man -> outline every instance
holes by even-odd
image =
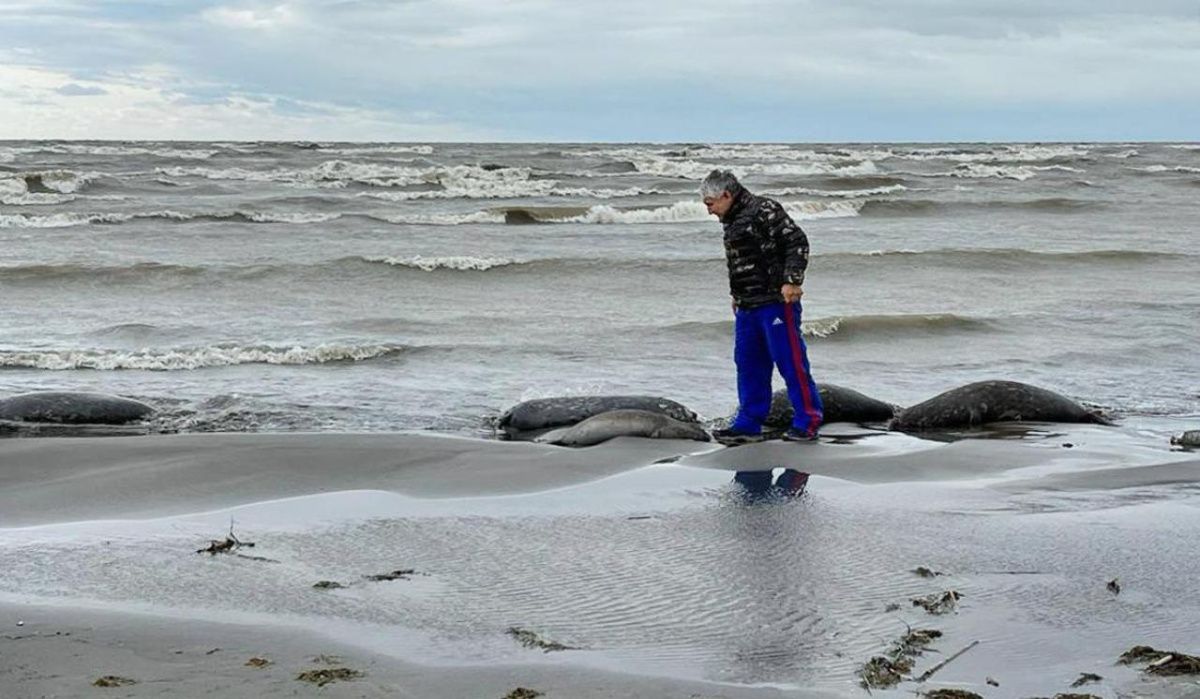
[[[771,384],[773,370],[777,367],[785,382],[794,411],[791,427],[782,435],[786,441],[815,441],[824,414],[817,387],[811,376],[806,347],[801,335],[801,297],[809,250],[807,238],[778,202],[751,194],[730,171],[714,170],[702,181],[701,192],[707,211],[719,218],[724,228],[724,240],[735,319],[735,360],[740,408],[728,429],[714,431],[714,438],[726,444],[741,444],[761,440],[763,423],[769,412],[772,397]]]

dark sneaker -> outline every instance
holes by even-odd
[[[748,433],[730,428],[721,429],[713,430],[712,435],[714,440],[727,446],[748,444],[764,441],[763,434]]]
[[[815,431],[803,431],[793,427],[782,433],[781,439],[785,441],[801,442],[818,440],[818,433]]]

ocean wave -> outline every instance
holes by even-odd
[[[1200,150],[1200,144],[1194,143],[1182,143],[1180,144],[1168,144],[1166,147],[1179,150],[1190,150],[1188,151]]]
[[[214,273],[223,273],[238,276],[256,276],[279,268],[271,265],[241,266],[213,266],[168,264],[153,262],[135,262],[124,265],[49,264],[16,265],[0,267],[0,279],[12,284],[25,283],[43,283],[64,284],[76,280],[92,283],[102,281],[112,284],[121,283],[145,283],[158,279],[165,279],[173,281]]]
[[[0,350],[0,368],[22,368],[58,371],[84,369],[109,371],[116,370],[142,370],[159,371],[188,370],[249,364],[299,365],[364,361],[398,355],[407,350],[406,346],[391,344],[360,345],[328,343],[309,347],[297,345],[287,346],[225,344],[202,347],[162,350],[141,350],[134,352],[97,349],[33,350]]]
[[[1200,168],[1196,167],[1182,166],[1172,166],[1158,164],[1142,167],[1128,167],[1127,169],[1139,172],[1154,174],[1173,172],[1178,173],[1200,173]]]
[[[51,205],[69,202],[76,198],[74,194],[69,194],[50,192],[30,192],[25,177],[0,177],[0,203],[11,206],[34,205]]]
[[[865,161],[851,164],[841,164],[825,162],[787,163],[764,163],[758,162],[734,164],[729,168],[739,175],[802,176],[824,175],[829,176],[856,176],[876,174],[878,170],[874,162]],[[722,163],[690,160],[678,160],[660,157],[635,158],[631,161],[640,173],[669,178],[679,178],[693,180],[701,179]]]
[[[170,210],[147,212],[121,213],[79,213],[29,214],[0,214],[0,228],[57,228],[98,224],[118,224],[136,220],[157,219],[178,223],[204,221],[254,223],[285,223],[302,224],[326,222],[340,218],[343,214],[308,212],[265,212],[243,211],[219,212],[182,212]]]
[[[80,172],[62,169],[42,170],[0,174],[0,191],[5,194],[16,195],[28,193],[37,194],[76,194],[93,181],[101,177],[103,173],[93,172]]]
[[[133,215],[110,213],[84,214],[77,213],[56,213],[52,214],[0,214],[0,228],[57,228],[96,224],[106,224],[121,223],[132,219]]]
[[[29,146],[8,147],[3,151],[13,155],[49,154],[95,156],[133,156],[146,155],[167,158],[198,160],[208,159],[220,151],[213,149],[175,148],[160,146],[153,147],[145,146],[111,145],[67,143],[48,143]]]
[[[758,193],[771,197],[800,195],[845,198],[861,198],[899,193],[910,190],[903,184],[891,184],[890,185],[880,186],[864,189],[820,189],[804,187],[789,187],[777,189],[764,190]]]
[[[989,178],[1008,179],[1023,181],[1036,176],[1036,172],[1032,168],[1021,166],[1001,166],[973,163],[965,163],[957,166],[953,170],[940,172],[926,173],[905,173],[910,175],[922,177],[949,177],[973,179],[985,179]]]
[[[355,184],[377,187],[439,186],[449,192],[473,193],[477,196],[529,196],[538,194],[541,187],[547,190],[556,186],[552,180],[533,179],[533,169],[524,167],[497,167],[474,165],[437,166],[433,167],[354,162],[343,160],[329,160],[310,168],[257,170],[243,168],[181,167],[156,168],[156,174],[172,178],[198,177],[216,180],[274,182],[295,186],[344,187]]]
[[[1139,151],[1136,149],[1128,149],[1112,153],[1104,153],[1104,157],[1116,159],[1126,159],[1139,156]]]
[[[405,145],[383,144],[360,144],[362,145],[330,147],[321,146],[320,150],[327,153],[352,155],[357,154],[379,153],[384,154],[407,154],[432,155],[435,149],[430,145]]]
[[[428,272],[437,270],[474,271],[485,271],[490,269],[524,264],[520,261],[507,258],[478,257],[466,256],[425,257],[420,255],[407,257],[365,257],[360,259],[367,262],[381,263],[393,266],[417,269]]]
[[[865,202],[861,209],[861,216],[913,216],[933,214],[949,210],[982,209],[1006,209],[1029,210],[1051,213],[1075,213],[1102,208],[1106,206],[1104,202],[1058,197],[1016,201],[993,200],[989,201],[940,201],[921,199],[876,199]]]
[[[513,184],[504,188],[492,186],[483,187],[465,186],[449,189],[410,191],[382,191],[360,192],[355,196],[397,202],[432,199],[451,199],[518,198],[544,196],[576,197],[598,199],[627,198],[640,196],[670,194],[668,191],[654,188],[631,187],[623,189],[597,189],[578,187],[558,187],[554,180],[527,180],[525,184]]]
[[[814,256],[824,264],[833,266],[844,262],[852,265],[865,263],[864,258],[873,258],[877,261],[887,262],[893,260],[903,261],[905,265],[918,264],[928,265],[994,267],[1006,264],[1060,266],[1067,264],[1087,265],[1092,264],[1141,264],[1187,260],[1195,255],[1145,250],[1125,250],[1113,249],[1070,251],[1041,251],[1011,248],[936,248],[927,250],[901,249],[830,253]]]
[[[907,335],[923,337],[933,334],[949,334],[992,330],[995,326],[994,321],[953,314],[915,314],[841,315],[802,321],[801,325],[802,335],[813,340],[855,340],[881,336],[892,337]],[[664,329],[669,333],[712,339],[726,339],[732,336],[734,323],[730,320],[708,322],[696,321],[673,324]]]
[[[494,210],[506,224],[551,224],[574,223],[597,224],[636,224],[659,223],[716,222],[708,212],[702,202],[689,200],[658,207],[635,208],[621,209],[607,205],[584,207],[507,207]],[[857,216],[863,205],[862,201],[805,201],[801,202],[783,202],[784,208],[795,221]]]

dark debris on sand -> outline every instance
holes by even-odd
[[[523,687],[517,687],[506,695],[505,695],[504,699],[535,699],[543,695],[543,693],[536,690]]]
[[[934,629],[911,629],[895,643],[885,656],[872,657],[859,671],[860,683],[865,689],[886,688],[894,686],[912,672],[914,659],[919,656],[928,645],[942,636],[942,632]]]
[[[954,590],[950,590],[942,593],[935,593],[922,598],[915,598],[911,600],[913,605],[921,607],[931,614],[940,615],[956,610],[957,602],[962,597],[961,593]]]
[[[339,582],[327,580],[320,580],[312,586],[315,589],[344,589],[346,586]]]
[[[132,685],[138,682],[132,679],[118,676],[106,675],[95,680],[92,684],[97,687],[106,688],[114,688]]]
[[[263,562],[278,563],[279,561],[263,557],[247,555],[235,552],[241,548],[251,548],[255,546],[254,542],[241,541],[233,532],[233,524],[231,521],[230,530],[224,540],[210,540],[209,546],[197,550],[196,553],[207,553],[214,556],[218,554],[231,554],[241,558]]]
[[[1099,682],[1103,680],[1103,677],[1093,673],[1081,673],[1078,679],[1073,682],[1071,686],[1072,688],[1076,688],[1092,682]]]
[[[272,664],[271,660],[259,657],[251,657],[244,665],[248,667],[261,668],[266,667]]]
[[[943,573],[936,571],[924,566],[920,566],[915,569],[912,572],[921,577],[926,578],[932,578],[943,575]]]
[[[384,581],[403,580],[409,580],[417,572],[413,569],[399,569],[388,573],[368,575],[363,576],[365,580],[376,582]]]
[[[1118,661],[1123,664],[1148,663],[1144,669],[1145,673],[1167,676],[1192,675],[1200,675],[1200,657],[1190,655],[1174,651],[1160,651],[1148,646],[1136,646],[1125,652]]]
[[[506,632],[513,637],[526,648],[533,648],[540,649],[547,653],[555,651],[574,650],[575,648],[552,641],[548,641],[535,632],[515,627],[510,627]]]
[[[982,696],[976,693],[959,689],[942,688],[928,691],[921,695],[929,699],[983,699]]]
[[[296,680],[313,683],[320,687],[335,681],[344,681],[357,679],[363,677],[365,673],[345,667],[340,667],[336,668],[325,668],[305,671],[300,673],[296,678]]]

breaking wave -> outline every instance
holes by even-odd
[[[1050,213],[1074,213],[1104,208],[1104,202],[1058,197],[1018,201],[993,200],[989,201],[941,201],[918,199],[878,199],[865,202],[861,210],[862,216],[915,216],[935,214],[943,211],[973,209],[1006,209],[1029,210]]]
[[[246,364],[298,365],[364,361],[398,355],[410,348],[395,344],[353,345],[329,343],[310,347],[300,346],[273,346],[267,345],[245,346],[226,344],[203,347],[166,350],[142,350],[134,352],[94,349],[21,351],[5,350],[0,352],[0,368],[26,368],[57,371],[82,369],[101,370],[140,370],[159,371],[190,370]]]
[[[1182,173],[1200,173],[1200,168],[1185,166],[1170,166],[1157,164],[1143,167],[1129,167],[1130,170],[1146,173],[1154,174],[1171,172]]]
[[[807,338],[825,340],[859,340],[877,337],[917,336],[924,337],[933,334],[948,334],[987,331],[996,329],[993,321],[952,314],[883,314],[879,315],[862,315],[834,316],[803,321],[801,326],[803,335]],[[668,326],[664,329],[670,333],[702,338],[726,340],[733,335],[734,321],[723,320],[711,322],[686,322]]]
[[[464,256],[429,257],[418,256],[407,257],[366,257],[362,258],[365,262],[382,263],[393,266],[417,269],[428,272],[443,269],[461,271],[484,271],[495,268],[524,264],[514,259]]]
[[[800,195],[845,198],[859,198],[900,193],[910,189],[902,184],[891,184],[865,189],[849,189],[841,190],[819,189],[804,187],[789,187],[762,191],[761,193],[768,196],[785,196]]]
[[[343,214],[307,212],[261,212],[245,211],[193,213],[164,210],[163,211],[128,213],[72,213],[36,214],[0,214],[0,228],[57,228],[97,224],[119,224],[135,220],[156,219],[173,222],[214,221],[252,223],[286,223],[301,224],[325,222],[340,218]]]

